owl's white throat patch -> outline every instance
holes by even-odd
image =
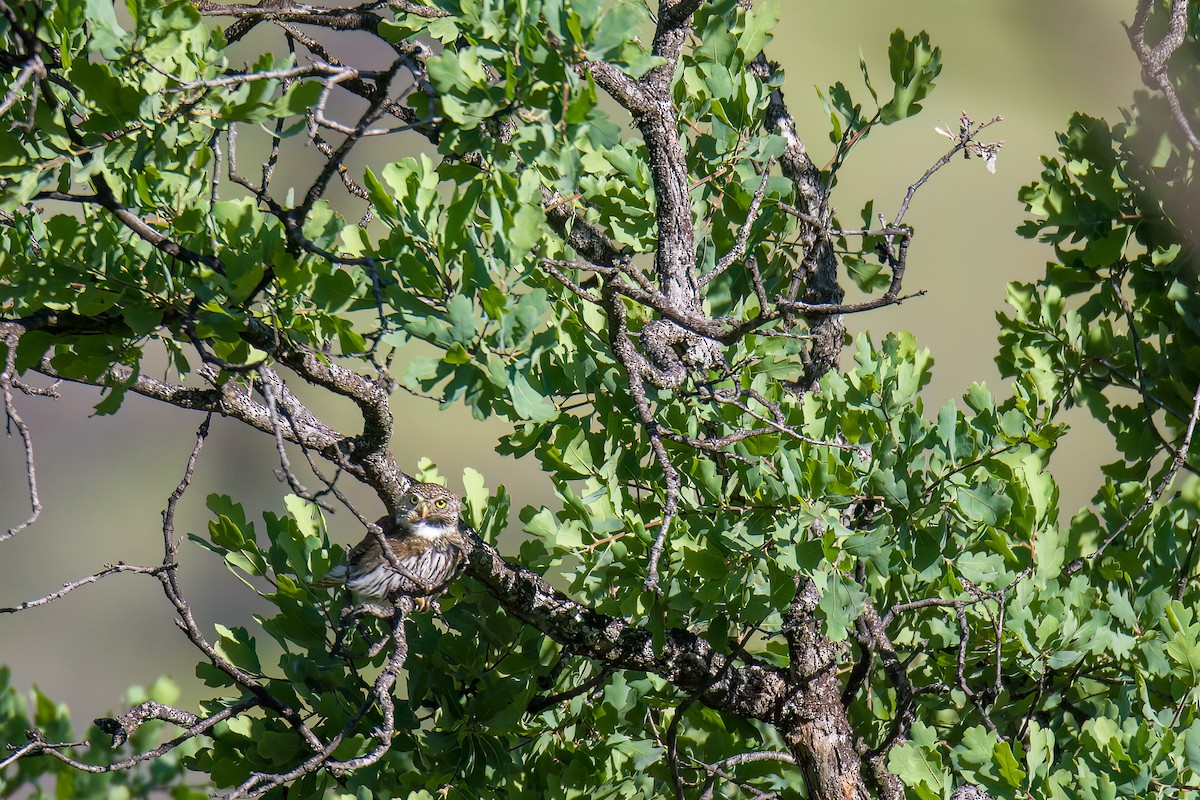
[[[419,521],[410,526],[411,533],[422,538],[433,539],[439,538],[446,535],[451,531],[447,527],[438,525],[433,525],[425,521]]]

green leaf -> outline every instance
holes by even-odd
[[[522,204],[512,218],[511,226],[507,232],[508,243],[517,257],[522,257],[531,250],[541,241],[546,223],[546,217],[541,207],[527,204]]]
[[[1052,731],[1039,725],[1036,721],[1030,720],[1028,733],[1029,737],[1026,755],[1026,765],[1031,776],[1045,777],[1045,767],[1052,762],[1054,751],[1054,737]]]
[[[159,327],[163,320],[163,314],[161,310],[150,305],[138,304],[131,304],[121,309],[121,315],[135,337],[144,336]]]
[[[1184,738],[1184,752],[1188,766],[1195,773],[1200,774],[1200,720],[1194,720],[1187,729]]]
[[[917,114],[921,109],[920,101],[924,99],[932,89],[934,81],[941,71],[940,48],[930,46],[928,35],[923,31],[911,39],[907,38],[902,30],[898,29],[891,35],[888,54],[891,77],[895,85],[893,97],[881,110],[881,120],[885,126]]]
[[[998,772],[1008,785],[1015,788],[1020,787],[1025,781],[1027,774],[1021,767],[1014,755],[1011,745],[1007,741],[1000,740],[994,744],[993,753]]]
[[[772,32],[777,28],[782,10],[782,0],[763,0],[746,10],[740,32],[735,26],[734,31],[739,37],[738,47],[747,62],[754,59],[772,38]]]
[[[472,302],[467,296],[455,294],[447,303],[447,319],[450,324],[450,332],[451,340],[464,346],[472,343],[477,333],[480,320]]]
[[[466,501],[472,527],[477,530],[483,525],[483,516],[487,506],[489,495],[483,475],[475,469],[468,467],[463,471],[463,483]]]
[[[1006,519],[1012,506],[1012,499],[986,484],[957,487],[955,494],[959,508],[968,518],[990,526],[996,526]]]
[[[1193,685],[1200,685],[1200,643],[1192,630],[1185,630],[1177,633],[1166,645],[1166,653],[1174,663],[1173,671],[1182,679]]]
[[[825,634],[833,643],[845,640],[851,627],[860,614],[866,599],[866,594],[855,584],[846,578],[838,571],[829,572],[827,584],[821,589],[821,598],[818,606],[825,619]]]
[[[870,262],[853,255],[846,255],[842,260],[848,274],[860,290],[864,292],[874,292],[886,288],[890,285],[891,279],[889,275],[885,273],[882,265],[876,261]]]
[[[117,47],[122,44],[127,33],[121,26],[115,12],[115,4],[106,0],[86,0],[86,17],[90,24],[93,43],[97,50],[103,51],[106,58],[116,58],[118,52]]]
[[[573,521],[560,522],[548,509],[543,508],[528,518],[523,529],[526,532],[560,548],[570,549],[579,547],[583,544],[582,533],[577,523]],[[523,512],[522,519],[526,518]]]
[[[936,755],[909,742],[891,749],[888,754],[888,769],[894,774],[921,800],[944,800],[944,789],[949,781],[944,769]]]
[[[544,397],[533,387],[522,373],[510,370],[509,377],[509,392],[513,405],[514,410],[519,418],[536,422],[548,422],[558,417],[558,411],[554,404]]]
[[[218,639],[215,643],[216,650],[234,665],[253,674],[261,674],[261,666],[258,659],[255,641],[243,627],[228,628],[216,623],[215,628],[218,634]]]
[[[472,362],[472,356],[460,342],[454,342],[446,351],[442,359],[445,363],[455,366],[460,366]]]
[[[998,554],[969,552],[958,555],[954,560],[954,564],[961,575],[976,584],[989,584],[995,582],[1004,572],[1004,558]]]
[[[324,522],[319,506],[315,503],[290,493],[284,499],[285,506],[289,514],[295,522],[299,531],[303,536],[319,539],[324,531]]]

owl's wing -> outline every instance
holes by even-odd
[[[360,542],[348,551],[345,562],[330,569],[322,579],[313,585],[317,588],[329,588],[349,583],[355,584],[352,588],[361,590],[367,594],[377,592],[382,596],[386,589],[381,590],[372,586],[365,588],[361,585],[368,574],[372,576],[368,582],[376,580],[378,576],[374,576],[377,566],[383,559],[378,537],[369,531]],[[391,520],[385,516],[375,523],[387,531]]]
[[[379,539],[376,535],[368,531],[362,540],[349,551],[346,562],[354,572],[361,564],[374,562],[381,554]],[[383,530],[385,537],[390,534],[394,526],[389,516],[384,516],[374,523]]]
[[[347,564],[353,566],[361,563],[365,560],[372,560],[380,554],[380,547],[378,537],[369,532],[362,540],[349,551],[347,558]]]
[[[366,536],[348,552],[345,563],[332,567],[321,580],[312,585],[316,588],[330,588],[345,584],[347,579],[354,577],[363,571],[363,565],[371,563],[379,559],[380,553],[378,538],[369,532]],[[380,520],[380,525],[385,520]]]

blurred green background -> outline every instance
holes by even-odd
[[[1006,140],[994,176],[978,160],[952,162],[919,193],[906,221],[918,230],[909,254],[905,291],[927,290],[925,297],[847,320],[851,332],[870,331],[877,341],[889,330],[909,329],[936,357],[935,379],[925,392],[927,414],[960,395],[972,381],[1000,384],[992,359],[1006,280],[1036,280],[1052,251],[1013,234],[1024,215],[1015,193],[1040,171],[1039,156],[1056,150],[1054,134],[1076,110],[1118,121],[1118,109],[1140,85],[1137,65],[1120,25],[1134,14],[1134,0],[958,0],[845,0],[836,3],[784,1],[783,21],[767,54],[785,66],[787,99],[816,162],[823,165],[832,154],[827,121],[815,91],[841,79],[860,102],[870,102],[858,74],[860,50],[880,91],[887,87],[887,42],[893,29],[926,30],[943,52],[944,71],[922,114],[895,126],[876,130],[855,152],[841,175],[834,203],[848,225],[869,197],[890,218],[909,184],[950,147],[933,127],[956,129],[960,111],[982,121],[1000,113],[1005,119],[982,138]],[[0,546],[0,608],[43,595],[115,561],[152,564],[161,562],[161,511],[182,473],[201,416],[130,397],[116,417],[90,416],[99,392],[67,385],[58,401],[17,396],[17,408],[33,431],[43,515],[36,525]],[[197,656],[176,628],[156,580],[119,574],[46,607],[0,617],[0,663],[10,664],[17,687],[37,685],[54,698],[68,703],[77,722],[87,721],[121,705],[124,689],[170,672],[185,685],[187,698],[202,691],[191,677]],[[432,402],[399,393],[393,398],[398,431],[393,448],[402,467],[411,469],[422,455],[434,459],[457,491],[466,465],[483,472],[490,488],[504,482],[517,505],[550,503],[553,495],[533,462],[513,464],[491,451],[501,424],[478,424],[459,408],[440,413]],[[207,530],[206,494],[227,493],[244,502],[252,519],[264,508],[282,512],[286,486],[274,480],[275,454],[271,439],[232,422],[217,420],[176,522],[178,535]],[[213,555],[186,541],[181,550],[181,580],[202,624],[250,625],[257,601]],[[1071,515],[1098,486],[1099,466],[1115,457],[1104,431],[1079,414],[1051,466],[1063,489],[1062,513]],[[26,518],[28,502],[21,442],[16,436],[0,440],[0,524],[7,528]],[[332,423],[358,430],[354,409],[317,397],[314,409]],[[345,511],[327,519],[334,540],[352,544],[363,531]],[[355,488],[359,506],[374,514],[379,503]],[[328,39],[335,49],[355,47],[356,34]]]

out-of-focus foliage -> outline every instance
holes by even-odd
[[[1076,114],[1059,138],[1059,155],[1044,159],[1042,176],[1020,193],[1032,218],[1019,231],[1053,245],[1055,258],[1039,283],[1011,285],[998,362],[1005,374],[1018,375],[1036,389],[1038,401],[1051,409],[1081,404],[1110,430],[1122,458],[1104,467],[1105,486],[1051,543],[1037,542],[1038,578],[1020,589],[1005,623],[1014,627],[1013,658],[1026,671],[1024,694],[1035,701],[1039,737],[1025,746],[1025,770],[1036,795],[1066,797],[1146,796],[1197,783],[1200,766],[1200,719],[1197,715],[1197,666],[1200,662],[1196,548],[1200,495],[1195,458],[1185,453],[1175,485],[1154,502],[1187,431],[1200,381],[1200,305],[1197,301],[1197,157],[1161,94],[1139,93],[1119,124]],[[1195,98],[1200,71],[1194,7],[1187,41],[1171,62],[1171,75],[1181,98]],[[1112,543],[1072,578],[1062,577],[1062,563],[1094,552],[1113,536]],[[1200,109],[1193,101],[1183,111],[1193,124]]]
[[[131,769],[104,774],[90,774],[47,757],[17,761],[0,779],[0,795],[65,800],[102,797],[117,799],[154,796],[165,791],[175,800],[204,800],[205,794],[188,786],[195,785],[194,776],[189,775],[188,760],[200,744],[193,740],[159,758],[145,761]],[[8,668],[0,665],[0,740],[14,749],[29,744],[28,731],[39,730],[48,742],[75,742],[67,708],[35,688],[27,699],[10,685]],[[169,728],[165,723],[151,721],[140,728],[119,747],[111,747],[112,737],[94,724],[85,731],[85,745],[64,751],[82,763],[99,767],[128,758],[158,746]],[[147,701],[169,704],[179,701],[180,689],[171,678],[161,677],[148,688],[131,687],[125,699],[129,708]],[[12,754],[4,750],[3,758]]]

